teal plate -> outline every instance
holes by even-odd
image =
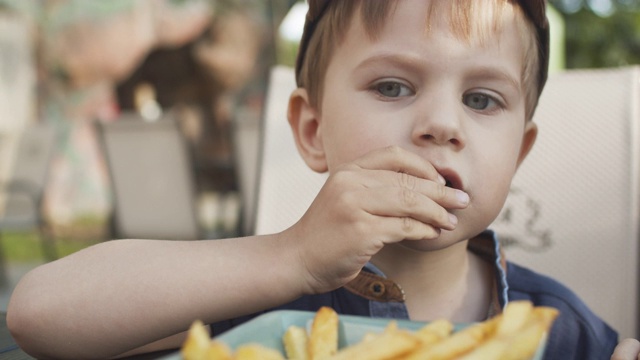
[[[316,312],[289,310],[282,310],[267,313],[257,317],[220,335],[216,339],[225,343],[232,349],[250,343],[258,344],[284,352],[282,337],[289,326],[293,325],[309,329]],[[427,323],[405,320],[385,319],[348,315],[339,315],[339,349],[359,342],[366,334],[374,332],[382,332],[390,321],[395,321],[399,328],[415,331],[423,327]],[[531,360],[541,360],[546,342],[542,341],[537,352]],[[162,359],[169,360],[181,360],[180,354],[176,353]],[[460,330],[468,325],[462,324],[455,325],[454,331]]]

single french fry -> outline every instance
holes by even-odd
[[[526,360],[531,358],[535,353],[544,335],[557,315],[557,310],[550,308],[535,308],[528,302],[514,302],[508,304],[502,315],[496,331],[493,337],[484,342],[469,353],[459,358],[459,360],[494,360],[498,359],[507,360]]]
[[[370,333],[366,333],[361,340],[363,342],[373,341],[380,335],[379,333],[369,332]]]
[[[232,353],[227,345],[219,341],[212,341],[209,346],[206,352],[206,360],[232,360]]]
[[[415,335],[403,330],[392,327],[391,329],[380,334],[368,341],[362,341],[338,351],[337,354],[330,358],[332,360],[350,360],[354,359],[383,360],[392,359],[410,352],[420,345],[420,341]]]
[[[380,337],[384,332],[387,332],[398,331],[397,321],[390,321],[385,328],[382,333],[380,332],[366,332],[360,340],[360,342],[365,342],[374,341]]]
[[[398,327],[397,321],[393,320],[390,320],[384,330],[384,332],[394,332],[399,330]]]
[[[488,340],[482,343],[474,349],[468,353],[464,355],[457,358],[457,360],[496,360],[500,359],[510,344],[507,338],[496,337]]]
[[[501,316],[500,315],[491,319],[470,326],[457,332],[446,338],[430,346],[422,346],[407,356],[405,360],[419,360],[423,359],[438,360],[445,360],[455,358],[469,351],[488,338],[494,333]]]
[[[286,360],[283,356],[279,351],[256,344],[246,344],[248,345],[243,345],[237,348],[234,354],[234,359],[237,360]]]
[[[502,360],[523,360],[530,359],[536,352],[539,347],[542,340],[549,331],[553,322],[559,313],[557,309],[546,307],[535,307],[530,321],[520,330],[512,335],[509,345],[505,351],[499,359]]]
[[[308,348],[308,336],[306,330],[298,326],[289,326],[283,336],[283,344],[285,352],[287,359],[292,360],[308,360],[307,346]]]
[[[524,326],[529,319],[533,309],[533,304],[528,301],[512,301],[507,304],[504,309],[501,320],[497,327],[496,336],[510,336]]]
[[[460,358],[460,360],[492,360],[499,359],[506,350],[509,344],[510,337],[521,329],[530,319],[533,307],[532,303],[528,301],[512,301],[507,304],[499,319],[495,332],[491,338],[483,342],[477,346],[471,351]]]
[[[533,309],[533,316],[543,323],[543,324],[548,332],[550,330],[555,320],[559,314],[559,312],[556,308],[542,306],[538,306]]]
[[[416,331],[415,335],[420,341],[422,346],[429,346],[436,343],[440,341],[448,336],[450,336],[453,330],[453,324],[449,320],[443,319],[435,320],[424,326]]]
[[[526,327],[517,333],[510,339],[510,343],[500,355],[501,356],[494,359],[507,360],[526,360],[531,358],[535,353],[545,333],[544,326],[540,323],[535,323],[526,326]]]
[[[201,321],[197,320],[193,322],[188,331],[187,338],[184,343],[181,350],[181,355],[184,360],[207,360],[207,353],[211,340],[209,334],[204,325]]]
[[[337,352],[338,344],[338,314],[331,307],[321,307],[316,313],[311,328],[308,344],[308,354],[310,360],[316,360],[328,358]]]

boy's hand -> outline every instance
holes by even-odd
[[[640,359],[640,342],[635,339],[625,339],[620,342],[617,346],[610,360],[633,360]]]
[[[462,191],[446,187],[442,178],[431,164],[419,156],[396,146],[374,151],[350,163],[342,165],[329,178],[310,207],[299,222],[286,231],[290,246],[295,246],[306,280],[309,294],[329,291],[344,285],[355,277],[370,258],[386,245],[407,239],[412,240],[433,239],[438,237],[441,229],[454,230],[458,220],[446,209],[462,209],[468,205],[468,196]]]

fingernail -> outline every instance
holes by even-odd
[[[458,218],[453,214],[449,213],[448,215],[450,223],[454,225],[456,225],[458,222]]]
[[[446,185],[446,181],[444,177],[440,174],[438,174],[438,179],[437,179],[440,184],[442,185]]]
[[[460,203],[465,204],[467,204],[469,201],[469,195],[463,191],[459,190],[456,190],[456,196]]]

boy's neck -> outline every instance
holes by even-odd
[[[431,252],[420,252],[397,246],[388,246],[374,257],[372,263],[382,270],[389,279],[394,281],[401,286],[404,291],[408,310],[411,319],[419,321],[429,321],[440,318],[446,318],[456,322],[468,322],[485,320],[491,303],[491,295],[493,291],[493,268],[490,264],[467,250],[468,241],[464,241],[442,250]]]

